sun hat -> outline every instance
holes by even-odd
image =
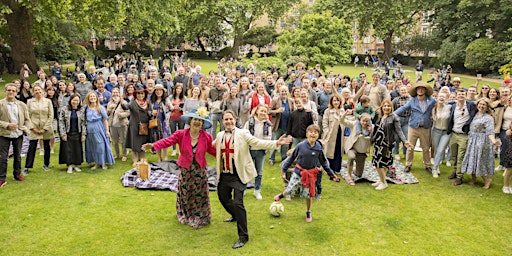
[[[140,85],[136,85],[133,93],[135,94],[139,92],[143,92],[147,95],[148,94],[148,90],[143,87],[143,86],[139,84]]]
[[[420,87],[424,87],[426,90],[425,94],[428,96],[431,96],[433,93],[433,89],[428,83],[422,82],[417,82],[415,85],[411,86],[410,90],[409,88],[409,93],[411,97],[416,97],[417,95],[417,88]]]
[[[161,84],[156,84],[154,88],[154,90],[161,89],[165,92],[167,92],[167,89]]]
[[[212,125],[209,118],[209,113],[206,107],[200,107],[198,108],[193,110],[185,114],[180,117],[180,120],[186,123],[187,123],[190,118],[194,118],[199,119],[203,121],[203,125],[202,129],[209,129]]]

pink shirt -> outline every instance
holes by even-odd
[[[190,128],[185,129],[177,131],[169,137],[160,140],[154,143],[153,146],[154,150],[158,150],[172,146],[176,144],[179,144],[180,153],[177,164],[183,168],[190,168],[194,158],[191,141]],[[197,161],[201,168],[206,168],[207,164],[206,157],[206,152],[213,156],[216,156],[216,148],[212,144],[212,136],[208,133],[202,130],[201,129],[199,136],[196,149],[195,160]]]

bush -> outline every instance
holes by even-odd
[[[502,75],[504,75],[512,73],[512,63],[509,63],[504,65],[499,68],[499,73]]]
[[[474,71],[481,72],[492,72],[497,71],[498,67],[504,63],[504,59],[502,55],[503,49],[501,45],[493,39],[487,38],[480,38],[473,41],[467,46],[466,51],[464,66],[469,69]]]
[[[46,61],[62,61],[68,59],[71,53],[70,47],[68,42],[65,38],[59,37],[58,39],[50,42],[42,42],[34,46],[35,55],[39,60]]]
[[[280,71],[282,72],[286,72],[287,68],[286,64],[279,58],[275,57],[265,57],[257,59],[257,63],[256,66],[257,70],[262,71],[269,71],[273,64],[276,64],[279,69],[280,67]]]
[[[87,49],[84,46],[76,44],[71,44],[70,47],[70,52],[69,59],[73,60],[77,60],[79,57],[83,56],[87,59],[89,59],[89,53]]]
[[[232,47],[226,47],[222,49],[221,49],[218,54],[217,56],[220,58],[224,58],[230,56],[231,56],[232,52]]]

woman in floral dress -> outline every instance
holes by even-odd
[[[201,107],[182,116],[180,120],[188,120],[189,128],[176,131],[170,137],[162,139],[154,143],[149,143],[142,145],[142,150],[159,150],[177,144],[179,145],[180,154],[177,162],[180,167],[178,188],[176,200],[176,212],[178,220],[181,224],[189,225],[196,229],[200,229],[210,223],[211,219],[211,210],[209,197],[208,176],[206,157],[206,153],[216,156],[216,150],[212,143],[212,136],[204,130],[212,127],[208,117],[208,112],[205,107]]]
[[[484,183],[483,189],[487,189],[490,187],[492,180],[488,177],[494,175],[494,145],[499,146],[500,142],[494,135],[494,120],[490,106],[490,101],[486,98],[482,98],[476,102],[478,111],[471,123],[468,138],[468,142],[465,156],[462,165],[462,173],[467,173],[472,175],[472,179],[469,185],[474,185],[476,181],[476,176],[482,176]]]

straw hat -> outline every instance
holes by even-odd
[[[167,92],[167,89],[161,84],[156,84],[154,88],[154,90],[161,89],[165,92]]]
[[[409,93],[411,97],[416,97],[417,95],[417,90],[415,90],[419,87],[422,87],[426,89],[426,93],[425,91],[426,96],[431,96],[433,93],[433,89],[429,84],[419,81],[421,82],[418,82],[409,89]]]
[[[199,119],[203,121],[203,129],[209,129],[212,125],[212,123],[210,121],[208,114],[209,114],[207,109],[205,108],[207,107],[200,107],[196,109],[194,109],[190,112],[181,116],[180,119],[182,121],[186,123],[187,123],[190,118],[194,118]]]

